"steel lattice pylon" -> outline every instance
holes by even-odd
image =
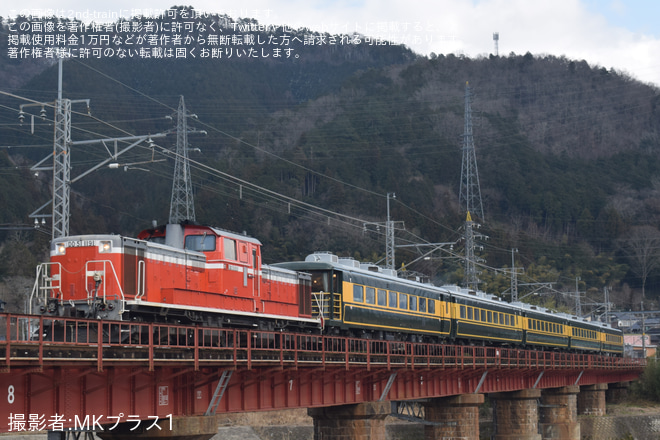
[[[484,218],[473,135],[470,86],[466,81],[465,92],[465,119],[462,151],[463,150],[459,204],[464,207],[466,212],[465,231],[465,275],[464,284],[470,289],[476,290],[479,282],[476,264],[476,257],[474,252],[475,244],[474,223],[471,215],[476,215],[480,220]]]
[[[59,96],[56,106],[55,113],[53,173],[53,224],[52,237],[57,238],[69,235],[70,189],[70,156],[71,134],[71,101],[68,99],[62,99]]]
[[[465,211],[470,213],[483,221],[484,217],[477,165],[473,134],[472,122],[471,99],[470,88],[466,81],[465,94],[465,118],[462,151],[463,151],[459,202],[465,209]]]
[[[177,113],[177,135],[176,156],[170,209],[169,222],[170,224],[180,223],[185,220],[196,221],[190,169],[190,165],[188,157],[187,118],[191,116],[187,113],[183,96],[181,96]]]

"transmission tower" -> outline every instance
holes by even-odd
[[[476,215],[479,219],[484,219],[483,211],[473,136],[472,123],[471,98],[469,85],[466,81],[465,96],[465,118],[462,151],[463,151],[459,202],[466,210],[465,233],[465,278],[464,283],[467,288],[476,290],[479,282],[476,266],[477,259],[474,252],[476,235],[474,231],[475,223],[472,219],[472,215]]]
[[[169,220],[170,225],[180,223],[185,220],[196,221],[190,169],[190,163],[188,157],[188,135],[187,120],[190,116],[196,118],[196,115],[187,113],[183,96],[181,96],[178,109],[176,113],[177,123],[176,134],[177,132],[176,155],[171,200]]]
[[[459,203],[464,207],[466,212],[471,214],[482,220],[484,219],[483,209],[478,174],[476,156],[473,135],[473,131],[470,88],[466,81],[465,94],[465,117],[462,150],[463,151],[462,160],[461,180],[459,198]]]

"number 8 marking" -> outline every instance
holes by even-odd
[[[13,404],[15,399],[14,391],[15,393],[14,387],[13,385],[9,385],[8,390],[8,398],[7,396],[8,402],[9,404]]]

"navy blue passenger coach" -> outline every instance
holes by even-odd
[[[311,274],[313,316],[323,317],[324,333],[366,338],[417,342],[450,343],[477,345],[495,345],[618,355],[623,355],[623,336],[621,331],[600,322],[592,322],[576,317],[521,303],[507,303],[492,295],[451,286],[439,287],[398,277],[396,271],[328,253],[319,252],[308,256],[305,261],[282,263],[274,265]]]

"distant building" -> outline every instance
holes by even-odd
[[[636,358],[644,358],[643,350],[645,344],[646,352],[646,357],[656,357],[657,346],[651,343],[650,335],[629,334],[624,336],[624,351],[626,356]]]

